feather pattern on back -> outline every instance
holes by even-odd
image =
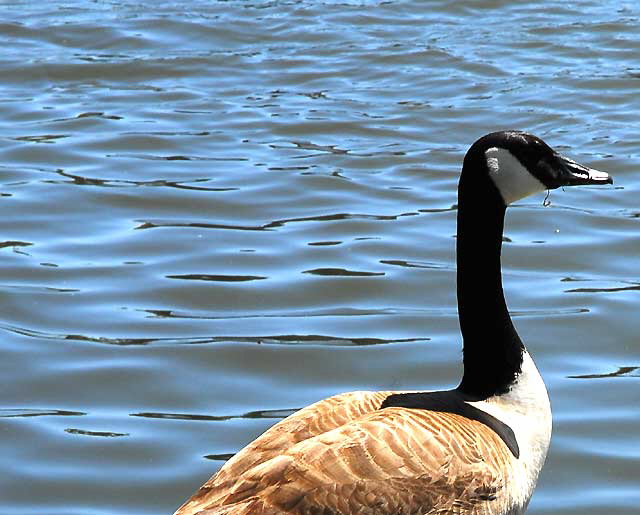
[[[176,515],[250,514],[370,514],[383,513],[427,515],[443,514],[478,515],[502,512],[512,504],[506,489],[513,456],[499,437],[483,424],[454,414],[395,407],[379,410],[380,403],[392,392],[354,392],[336,396],[311,405],[277,424],[236,455],[187,502],[177,511]]]

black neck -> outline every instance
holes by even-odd
[[[458,390],[466,396],[478,400],[505,393],[521,369],[523,346],[510,318],[503,293],[500,260],[504,222],[506,207],[497,188],[485,170],[470,169],[479,166],[486,166],[484,159],[474,159],[470,155],[464,163],[458,191],[457,235],[457,292],[459,316],[463,343],[464,374]]]

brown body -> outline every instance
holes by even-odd
[[[393,392],[353,392],[329,398],[305,408],[275,425],[232,458],[177,511],[174,515],[255,514],[349,514],[482,515],[507,513],[514,500],[508,494],[514,457],[501,439],[490,429],[481,423],[455,414],[395,407],[379,409],[384,399]]]

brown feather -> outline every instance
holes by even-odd
[[[503,441],[485,425],[454,414],[395,407],[379,410],[380,403],[392,392],[352,392],[327,399],[305,408],[274,426],[236,455],[177,511],[175,515],[236,514],[416,514],[425,515],[502,513],[509,501],[506,487],[513,457]]]

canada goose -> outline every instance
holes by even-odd
[[[517,130],[486,134],[472,145],[465,156],[458,190],[457,235],[457,292],[460,324],[463,341],[463,377],[458,387],[450,391],[426,392],[359,391],[337,395],[308,406],[276,424],[234,456],[179,509],[174,515],[253,514],[316,514],[517,515],[525,512],[545,459],[551,435],[551,411],[546,388],[533,361],[514,328],[503,295],[500,259],[506,205],[533,193],[563,186],[613,183],[607,173],[591,169],[562,156],[537,137]]]

